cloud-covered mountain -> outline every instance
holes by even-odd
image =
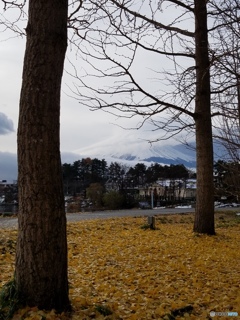
[[[179,143],[175,145],[160,142],[152,144],[148,143],[147,141],[138,139],[133,135],[128,134],[120,138],[114,137],[114,136],[100,143],[95,144],[85,148],[74,151],[83,157],[88,157],[101,159],[105,158],[108,162],[112,161],[121,162],[129,162],[130,166],[134,162],[156,162],[167,165],[174,164],[183,164],[187,167],[192,168],[196,168],[196,156],[194,148],[190,148],[185,145]]]
[[[191,169],[196,169],[196,157],[195,142],[189,140],[188,145],[179,143],[178,141],[174,140],[161,141],[151,144],[147,141],[148,135],[145,140],[137,138],[136,133],[126,133],[120,137],[118,136],[113,136],[99,143],[93,144],[86,148],[75,150],[75,152],[83,157],[89,157],[93,158],[104,159],[109,162],[122,162],[132,166],[139,162],[144,162],[147,166],[152,162],[156,162],[165,165],[172,165],[182,164]],[[224,157],[225,152],[223,146],[222,146],[214,142],[214,155],[215,161],[226,158]]]
[[[194,169],[196,168],[196,153],[194,147],[194,143],[190,144],[193,147],[189,147],[183,144],[166,141],[165,143],[161,142],[150,144],[145,140],[141,140],[130,134],[120,137],[118,136],[113,136],[99,143],[91,145],[89,147],[76,150],[73,152],[61,152],[62,163],[72,163],[77,160],[88,157],[92,158],[105,159],[108,163],[115,162],[119,162],[129,166],[133,166],[138,163],[142,162],[148,165],[156,162],[163,165],[178,164],[184,164],[187,168]],[[5,152],[0,152],[0,180],[17,180],[17,158],[16,154]],[[215,160],[218,160],[223,154],[223,149],[218,145],[215,146],[216,156]]]

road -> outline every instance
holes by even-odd
[[[181,207],[183,208],[167,208],[145,209],[146,210],[138,209],[123,210],[105,211],[92,212],[80,213],[67,213],[67,222],[75,222],[85,220],[100,219],[104,219],[122,217],[136,217],[166,214],[192,213],[196,210],[193,208],[187,208]],[[17,228],[17,217],[10,218],[12,217],[0,217],[0,228]],[[217,208],[216,211],[227,210],[235,210],[238,208],[229,207],[225,208]]]
[[[166,214],[187,213],[194,212],[194,208],[159,208],[155,209],[145,209],[147,210],[138,209],[110,211],[89,212],[85,213],[67,213],[67,222],[73,222],[85,220],[100,219],[105,219],[117,217],[133,217],[148,216],[162,214]],[[0,228],[17,228],[17,217],[0,217]]]
[[[185,213],[194,212],[195,209],[191,208],[158,208],[156,209],[139,209],[108,211],[102,211],[90,213],[86,213],[76,214],[78,213],[67,214],[67,217],[68,221],[84,220],[95,219],[104,219],[118,217],[131,217],[148,216],[162,214],[168,214]]]

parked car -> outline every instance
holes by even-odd
[[[139,202],[139,208],[142,209],[151,209],[152,208],[150,204],[147,202]]]

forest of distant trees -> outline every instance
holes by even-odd
[[[105,159],[100,160],[96,158],[92,159],[88,157],[74,162],[72,164],[64,163],[62,167],[64,186],[64,191],[65,195],[74,196],[81,193],[82,198],[87,198],[89,194],[98,193],[104,194],[107,190],[109,186],[114,186],[115,192],[118,190],[120,194],[126,196],[126,190],[132,190],[147,186],[152,184],[159,180],[169,180],[174,181],[181,180],[196,179],[196,173],[186,168],[183,164],[171,165],[162,165],[158,163],[153,163],[147,166],[143,163],[138,163],[133,166],[128,166],[124,164],[116,162],[107,163]],[[240,168],[238,163],[219,160],[214,165],[214,172],[215,200],[232,201],[239,202],[240,196],[240,191],[239,187],[240,183],[239,176]],[[119,200],[118,196],[112,191],[111,200],[115,199],[116,204]]]
[[[84,158],[81,160],[75,161],[73,164],[65,163],[62,166],[64,185],[64,191],[65,195],[74,195],[78,193],[84,193],[89,186],[93,183],[98,183],[105,187],[106,183],[113,183],[118,186],[118,189],[141,187],[155,182],[159,179],[172,179],[170,180],[195,178],[196,177],[195,173],[190,171],[182,164],[166,166],[155,163],[147,166],[143,163],[138,163],[132,167],[116,162],[111,162],[109,166],[105,159],[100,160],[96,158],[93,159],[89,158]]]
[[[101,191],[102,195],[106,192],[108,188],[114,187],[115,191],[118,190],[123,195],[125,195],[124,190],[135,189],[149,186],[159,180],[170,180],[172,181],[194,179],[196,178],[196,173],[186,168],[183,164],[173,165],[162,165],[158,163],[153,163],[147,166],[143,163],[138,163],[133,166],[128,166],[124,164],[116,162],[107,163],[105,159],[100,160],[96,158],[92,159],[88,157],[74,162],[72,164],[66,163],[62,164],[62,168],[65,196],[75,196],[80,194],[82,199],[87,198],[89,194],[96,193]],[[215,200],[226,201],[231,201],[240,202],[240,164],[234,161],[230,162],[219,160],[214,165],[214,172]],[[0,193],[6,203],[16,203],[18,199],[17,184],[12,185],[2,186]],[[120,196],[111,191],[111,201],[117,204]]]

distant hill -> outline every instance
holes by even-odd
[[[6,180],[11,183],[12,181],[17,179],[17,155],[13,153],[7,152],[1,152],[0,150],[0,180]]]
[[[6,180],[11,183],[12,181],[17,180],[17,156],[15,153],[3,152],[0,151],[0,180]],[[68,152],[64,152],[61,154],[62,162],[63,163],[72,163],[77,160],[81,159],[81,157],[77,154],[72,153]]]

